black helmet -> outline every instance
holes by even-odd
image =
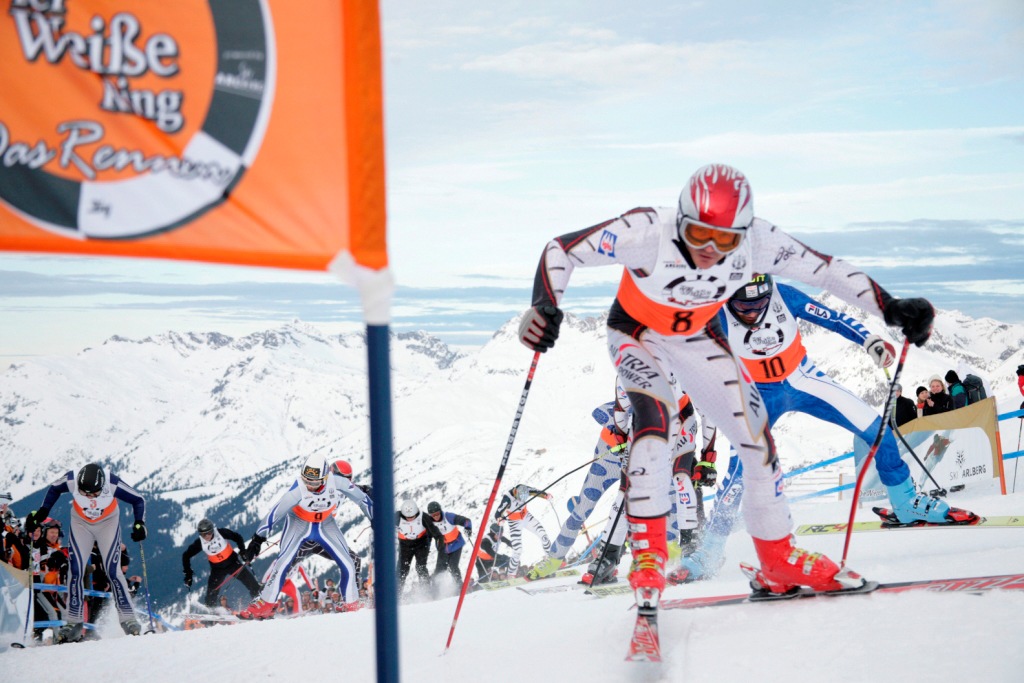
[[[103,470],[97,463],[89,463],[80,470],[77,476],[77,487],[80,493],[88,495],[99,494],[106,484],[106,478]]]
[[[769,301],[774,288],[774,284],[771,275],[757,275],[749,282],[734,293],[727,302],[730,311],[739,322],[747,327],[751,327],[760,323],[763,319],[767,311]]]
[[[207,533],[212,533],[214,530],[214,525],[211,520],[204,518],[198,523],[197,530],[200,535]]]
[[[442,508],[440,504],[435,501],[431,501],[427,507],[427,512],[432,515],[433,514],[442,512]]]
[[[58,529],[58,537],[62,537],[64,536],[61,524],[59,520],[53,518],[47,517],[40,526],[44,534],[51,528],[55,528]]]

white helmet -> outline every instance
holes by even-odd
[[[312,490],[318,489],[324,485],[330,470],[326,459],[321,456],[314,455],[310,455],[305,461],[302,466],[300,474],[300,478],[306,486]]]
[[[701,167],[690,178],[679,197],[677,219],[677,227],[681,227],[684,221],[700,224],[707,227],[745,232],[753,220],[753,209],[752,194],[749,183],[743,173],[733,167],[722,164],[712,164]]]
[[[401,504],[400,509],[400,513],[403,517],[408,519],[417,516],[419,513],[419,509],[416,503],[410,499],[406,499]]]

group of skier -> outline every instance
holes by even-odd
[[[761,565],[750,576],[753,588],[767,595],[787,594],[802,586],[819,591],[859,590],[866,581],[849,567],[842,569],[828,557],[793,546],[791,519],[770,427],[786,412],[797,410],[830,421],[872,442],[881,425],[880,415],[813,365],[801,341],[796,318],[813,321],[861,345],[881,368],[893,363],[895,348],[850,318],[832,311],[773,278],[789,278],[823,289],[901,329],[908,342],[922,346],[930,336],[934,312],[929,301],[919,298],[896,299],[859,269],[814,250],[754,214],[751,188],[744,174],[729,166],[715,163],[698,169],[683,188],[676,208],[638,208],[595,226],[554,238],[545,246],[536,273],[532,305],[522,318],[519,340],[534,352],[546,352],[558,339],[563,296],[575,267],[621,266],[622,278],[607,320],[607,344],[620,387],[629,403],[630,421],[617,437],[627,443],[622,484],[633,561],[628,579],[642,614],[654,616],[669,573],[669,515],[679,498],[672,496],[676,438],[685,432],[679,398],[684,392],[729,441],[732,451],[729,469],[702,544],[671,573],[677,582],[706,578],[720,566],[724,544],[742,494],[742,513]],[[977,517],[918,491],[890,436],[884,437],[875,461],[889,496],[892,518],[904,523],[967,524]]]

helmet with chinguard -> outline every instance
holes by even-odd
[[[301,468],[300,477],[309,490],[317,490],[325,484],[329,471],[326,459],[321,456],[311,455],[306,459]]]
[[[106,484],[106,477],[102,467],[95,463],[89,463],[79,471],[76,481],[79,492],[85,495],[99,495]]]
[[[676,221],[678,236],[690,247],[698,249],[711,245],[722,254],[729,253],[738,247],[754,216],[751,188],[746,178],[739,170],[725,164],[712,164],[701,167],[693,174],[680,193]]]
[[[748,327],[760,324],[767,312],[769,302],[774,289],[773,278],[769,275],[757,275],[749,282],[734,293],[727,302],[729,310],[739,322]]]
[[[214,532],[214,525],[211,520],[204,518],[198,523],[197,530],[200,535]]]
[[[419,509],[416,503],[409,499],[405,499],[400,506],[400,513],[404,518],[409,519],[416,517],[419,513]]]

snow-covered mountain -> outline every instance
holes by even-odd
[[[150,525],[166,545],[153,562],[177,563],[173,548],[181,547],[204,515],[248,535],[272,498],[294,477],[299,463],[311,452],[351,460],[359,481],[368,481],[369,452],[365,337],[359,330],[333,336],[298,321],[238,339],[215,333],[169,333],[136,341],[115,336],[72,357],[41,358],[11,365],[0,374],[0,465],[7,476],[0,489],[10,489],[22,507],[38,502],[37,493],[58,475],[92,460],[104,462],[159,503]],[[396,494],[414,497],[423,507],[431,499],[478,520],[505,448],[532,355],[517,342],[518,319],[512,319],[475,353],[458,352],[422,332],[391,337]],[[590,459],[598,431],[590,410],[613,397],[614,375],[605,351],[603,319],[567,315],[557,347],[541,357],[504,480],[506,487],[523,480],[542,487]],[[952,367],[984,376],[1006,410],[1017,408],[1014,368],[1024,361],[1024,326],[968,318],[957,312],[941,312],[927,349],[912,349],[903,375],[907,391]],[[806,345],[820,366],[876,406],[884,397],[885,377],[859,348],[819,328],[805,327]],[[786,469],[848,451],[852,442],[847,433],[799,415],[781,420],[775,433]],[[367,525],[353,505],[338,515],[357,549],[366,548],[370,536],[353,532]],[[577,492],[583,470],[552,489],[557,502]],[[552,531],[565,515],[562,503],[536,511]],[[824,301],[834,308],[849,310],[833,298]],[[867,322],[874,331],[884,330],[880,321]]]

